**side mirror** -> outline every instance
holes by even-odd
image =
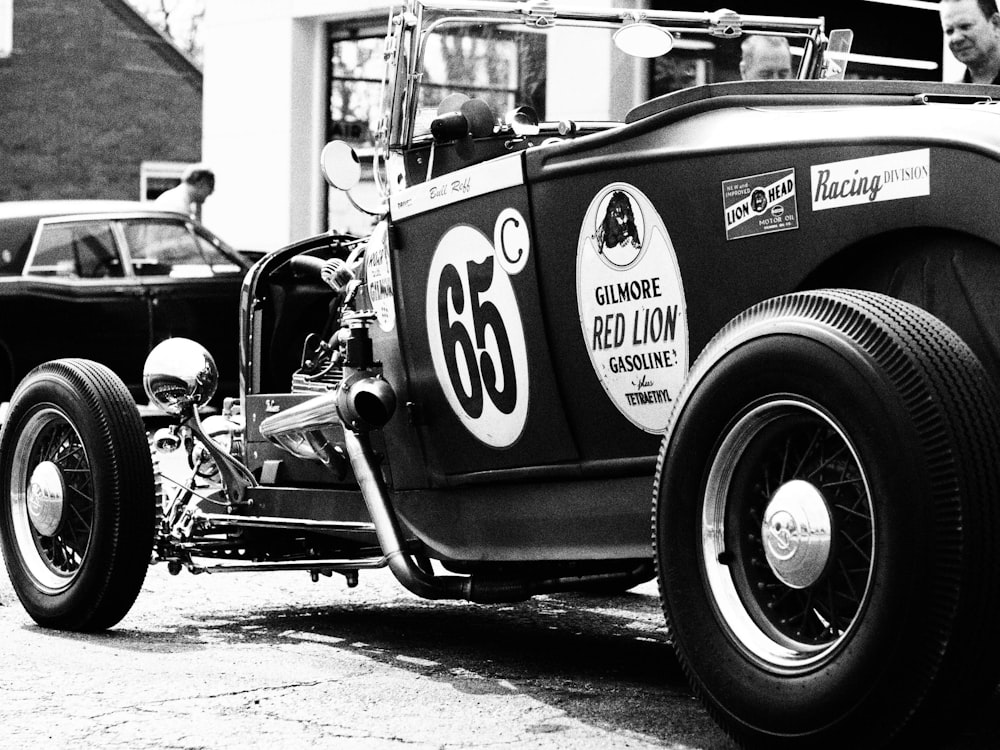
[[[321,170],[324,178],[331,187],[346,192],[352,189],[359,183],[361,174],[361,165],[358,155],[352,147],[343,141],[331,141],[324,146],[320,157]]]
[[[627,23],[613,34],[613,42],[618,49],[627,55],[642,58],[654,58],[666,54],[673,48],[674,42],[673,36],[667,29],[642,21]]]

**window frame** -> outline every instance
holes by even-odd
[[[76,215],[72,216],[48,217],[39,219],[31,244],[20,274],[22,278],[61,283],[107,284],[111,283],[120,284],[134,277],[132,265],[121,237],[116,230],[114,219],[106,216],[86,215]],[[37,256],[44,232],[52,226],[102,224],[109,229],[122,273],[118,276],[89,277],[50,275],[30,272]]]

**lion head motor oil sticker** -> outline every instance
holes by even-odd
[[[464,426],[480,441],[495,448],[508,448],[520,438],[528,418],[529,378],[525,333],[510,275],[521,271],[528,259],[528,234],[523,216],[510,210],[500,214],[493,234],[501,248],[499,256],[489,238],[471,226],[461,225],[451,228],[440,239],[431,262],[427,284],[426,315],[430,346],[435,372],[449,404]]]
[[[394,292],[389,253],[387,223],[383,221],[376,225],[367,243],[365,253],[365,279],[369,297],[380,327],[386,332],[391,332],[395,326],[395,311]]]
[[[590,204],[580,234],[577,257],[577,297],[582,330],[594,370],[614,404],[633,424],[650,433],[662,432],[667,427],[670,410],[688,369],[688,330],[682,280],[672,243],[662,220],[646,196],[636,188],[624,183],[613,183],[598,193]]]
[[[798,228],[798,219],[795,172],[794,167],[773,172],[728,180],[722,182],[723,202],[727,240],[737,239]]]

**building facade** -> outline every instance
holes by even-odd
[[[205,92],[203,153],[217,171],[216,193],[205,205],[206,222],[238,246],[269,250],[321,231],[364,231],[369,219],[348,208],[341,195],[327,191],[318,167],[321,148],[331,137],[348,140],[364,156],[370,145],[371,120],[377,104],[382,67],[380,51],[386,33],[389,3],[381,0],[208,0],[205,22]],[[793,0],[759,0],[736,7],[740,12],[797,16],[824,15],[827,30],[846,27],[856,31],[848,77],[935,80],[958,78],[947,70],[936,3],[919,0],[842,0],[821,5]],[[691,69],[650,72],[651,96],[678,85],[735,78],[735,64],[709,69],[678,49],[677,66]],[[573,0],[572,5],[629,6],[698,11],[713,10],[730,3],[678,0]],[[359,192],[359,202],[375,205],[375,195]]]
[[[71,198],[139,199],[144,184],[150,195],[170,183],[183,163],[198,161],[201,155],[202,72],[124,0],[4,0],[6,8],[0,53],[0,200]]]

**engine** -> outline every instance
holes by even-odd
[[[383,426],[395,411],[396,396],[375,362],[369,328],[375,320],[359,277],[366,240],[331,237],[328,242],[280,251],[257,266],[244,290],[251,326],[245,340],[249,367],[257,367],[257,379],[242,400],[225,399],[221,413],[202,417],[199,412],[210,403],[217,379],[210,354],[193,342],[174,338],[162,344],[149,356],[144,381],[149,398],[165,412],[180,417],[177,424],[157,430],[150,439],[160,467],[159,514],[155,559],[166,562],[173,573],[185,567],[195,572],[237,568],[331,570],[333,554],[367,560],[372,532],[369,522],[341,522],[302,517],[282,506],[293,517],[277,517],[279,509],[268,504],[278,491],[277,466],[284,464],[282,476],[316,487],[357,488],[343,445],[345,430],[360,433]],[[211,565],[197,562],[196,558],[215,558]]]

